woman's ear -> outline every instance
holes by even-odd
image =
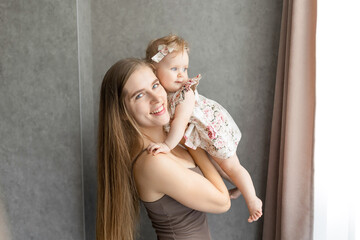
[[[155,75],[156,75],[156,68],[158,63],[153,62],[152,64],[151,62],[151,67]]]
[[[125,121],[129,121],[128,113],[126,107],[125,102],[123,102],[119,101],[119,111],[120,119]]]
[[[122,114],[121,119],[121,120],[125,121],[129,121],[128,116],[126,114]]]

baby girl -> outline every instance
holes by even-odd
[[[148,146],[148,151],[154,154],[162,153],[166,153],[173,149],[184,138],[184,143],[188,148],[195,149],[199,147],[208,152],[215,161],[231,180],[238,190],[231,193],[231,198],[237,198],[242,193],[246,202],[250,215],[247,221],[252,222],[258,220],[262,215],[262,202],[256,195],[254,187],[250,176],[247,170],[241,165],[236,153],[237,146],[241,136],[241,132],[228,112],[218,103],[203,96],[198,94],[196,88],[201,78],[200,75],[192,79],[188,79],[189,50],[188,43],[183,39],[175,35],[169,35],[164,37],[151,41],[146,51],[146,60],[153,64],[157,78],[168,93],[168,105],[171,118],[170,123],[165,129],[168,133],[166,140],[162,143],[153,143]]]

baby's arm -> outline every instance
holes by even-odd
[[[195,98],[193,90],[190,89],[189,91],[185,92],[184,97],[185,97],[184,101],[183,101],[176,106],[173,122],[172,120],[170,127],[170,131],[165,141],[165,144],[172,150],[175,146],[176,147],[183,137],[193,111],[195,103]]]
[[[176,147],[183,137],[194,108],[195,102],[195,96],[193,90],[190,90],[184,93],[184,100],[176,106],[174,117],[173,121],[172,121],[170,126],[170,130],[166,139],[163,143],[153,143],[148,146],[148,151],[154,155],[162,152],[166,153]]]

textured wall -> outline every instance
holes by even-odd
[[[0,3],[0,102],[0,206],[0,220],[6,222],[13,239],[83,239],[83,208],[82,175],[80,135],[79,93],[77,39],[76,2],[71,0],[53,1],[40,0],[36,1],[16,0],[5,0]]]
[[[180,1],[158,0],[147,1],[141,0],[111,0],[104,2],[92,1],[92,34],[94,105],[96,114],[99,100],[99,87],[105,71],[117,60],[127,57],[144,57],[145,49],[151,39],[166,35],[171,32],[179,34],[190,42],[190,77],[200,73],[204,76],[199,87],[199,92],[204,95],[221,103],[232,115],[242,131],[243,137],[238,149],[239,158],[252,177],[259,197],[264,201],[267,170],[268,146],[271,122],[273,94],[275,78],[281,11],[281,0],[262,1],[256,0],[191,1],[187,0]],[[232,207],[229,212],[219,215],[209,215],[210,227],[213,239],[261,239],[262,229],[262,220],[252,224],[247,223],[248,212],[244,200],[241,198],[232,202]],[[142,214],[141,223],[141,239],[155,239],[154,232],[146,216]]]

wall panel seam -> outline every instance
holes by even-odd
[[[82,99],[81,82],[81,64],[80,43],[80,33],[79,28],[80,30],[79,23],[79,0],[76,0],[76,12],[77,36],[77,40],[78,60],[78,75],[79,95],[79,105],[80,133],[80,150],[81,166],[82,186],[82,199],[83,207],[82,211],[83,215],[82,214],[83,220],[83,239],[86,240],[85,221],[85,202],[84,193],[85,195],[84,188],[84,165],[83,160],[84,162],[83,155],[83,138],[82,117],[82,102],[81,97]]]

